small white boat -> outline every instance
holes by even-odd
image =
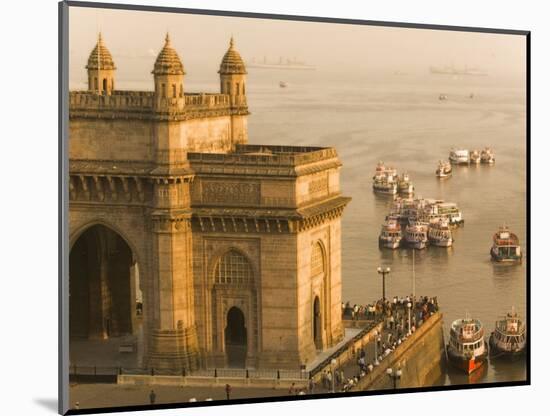
[[[481,151],[480,159],[481,163],[487,164],[491,164],[495,163],[495,159],[493,151],[488,146]]]
[[[398,179],[398,193],[401,194],[405,194],[409,195],[414,193],[414,187],[412,181],[411,181],[409,176],[407,173],[403,173]]]
[[[408,246],[415,249],[422,249],[426,248],[428,241],[427,230],[428,232],[428,227],[426,224],[410,221],[410,224],[406,226],[405,236],[405,240]]]
[[[488,353],[488,347],[484,337],[484,329],[480,320],[467,318],[453,321],[451,325],[449,342],[447,346],[447,356],[450,362],[456,367],[466,372],[468,375],[482,366],[486,360]]]
[[[495,329],[489,338],[490,352],[491,357],[503,356],[510,357],[518,356],[524,353],[526,348],[526,329],[525,324],[521,318],[517,314],[513,308],[512,311],[507,314],[505,318],[496,322]]]
[[[452,167],[450,163],[448,162],[439,161],[439,164],[435,172],[437,177],[441,179],[447,178],[451,176],[452,176]]]
[[[454,164],[469,164],[469,151],[465,149],[453,149],[450,151],[449,158],[450,162]]]
[[[397,194],[397,182],[394,182],[394,181],[387,178],[382,178],[378,179],[374,179],[373,184],[373,190],[378,193],[385,194],[393,195]]]
[[[438,214],[446,216],[449,221],[449,225],[460,225],[464,223],[464,218],[463,220],[462,214],[458,207],[456,203],[450,202],[442,202],[437,204],[435,209]]]
[[[402,237],[401,227],[397,219],[392,217],[388,217],[385,222],[382,226],[381,232],[379,236],[379,246],[386,248],[395,249],[399,247],[401,243]]]
[[[448,247],[452,246],[453,242],[452,232],[449,226],[449,222],[447,218],[439,218],[439,219],[430,223],[428,231],[428,239],[430,244],[435,246],[442,247]]]
[[[377,165],[375,174],[373,177],[373,190],[378,193],[394,195],[398,193],[398,179],[396,169],[390,167],[386,167],[381,160]]]
[[[512,233],[506,226],[502,226],[497,233],[494,234],[493,239],[493,245],[490,251],[491,256],[494,261],[501,262],[513,262],[520,263],[522,260],[522,254],[521,247],[519,243],[519,239],[516,234]]]

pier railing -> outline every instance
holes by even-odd
[[[118,376],[130,375],[143,376],[170,376],[191,378],[236,379],[287,380],[305,380],[309,379],[309,372],[303,370],[281,369],[263,369],[229,368],[216,368],[200,369],[189,372],[182,369],[142,368],[134,368],[107,366],[85,366],[71,365],[69,369],[69,376],[71,381],[76,382],[87,382],[116,383]]]
[[[337,368],[354,357],[358,349],[357,344],[359,343],[367,336],[379,325],[385,320],[382,316],[378,316],[372,321],[357,334],[315,367],[309,371],[309,377],[314,378],[324,371],[331,368],[331,363],[334,358],[337,362]]]

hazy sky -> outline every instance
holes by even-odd
[[[87,58],[97,39],[97,32],[100,30],[118,68],[117,77],[118,81],[148,79],[156,56],[163,44],[166,31],[170,32],[172,43],[181,57],[188,75],[198,77],[205,73],[215,76],[221,59],[227,48],[230,35],[234,35],[237,48],[245,60],[264,59],[276,61],[281,57],[296,58],[327,72],[350,74],[355,72],[398,71],[417,73],[426,73],[430,65],[441,66],[453,64],[457,67],[479,67],[489,72],[491,76],[521,79],[525,76],[525,36],[443,31],[336,24],[209,16],[70,7],[70,83],[83,81],[86,77],[85,67]]]

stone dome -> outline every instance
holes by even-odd
[[[225,54],[220,65],[219,74],[247,74],[244,62],[238,52],[234,47],[234,42],[233,37],[231,37],[230,44],[229,48]]]
[[[183,75],[185,74],[183,65],[177,53],[171,44],[169,34],[167,34],[165,39],[165,43],[163,48],[160,52],[156,59],[152,73],[156,75]]]
[[[95,47],[90,54],[86,68],[89,69],[97,69],[112,70],[116,69],[112,56],[110,52],[103,42],[101,32],[98,36],[98,41]]]

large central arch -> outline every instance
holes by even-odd
[[[69,306],[70,310],[69,325],[71,338],[105,339],[132,334],[136,329],[136,313],[139,309],[135,303],[140,300],[136,290],[138,270],[133,251],[121,236],[110,228],[100,224],[96,224],[88,228],[79,235],[71,249],[69,261]]]

